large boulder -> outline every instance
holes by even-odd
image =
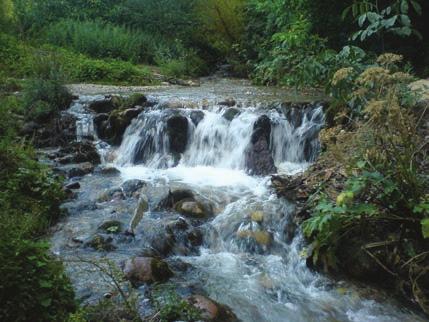
[[[248,172],[253,175],[267,175],[275,173],[277,172],[270,149],[271,123],[270,119],[265,115],[263,115],[255,122],[251,140],[245,152],[245,165]]]
[[[96,129],[98,136],[102,139],[107,141],[112,144],[119,145],[121,142],[126,129],[131,123],[133,119],[143,112],[144,108],[140,106],[135,107],[122,110],[119,109],[114,111],[109,114],[103,113],[98,115],[94,119],[94,125]]]
[[[109,113],[114,110],[117,106],[116,100],[117,101],[116,97],[108,96],[105,97],[94,101],[89,104],[88,108],[97,113]]]
[[[185,116],[179,115],[172,115],[167,121],[167,132],[169,139],[170,152],[178,154],[184,153],[186,149],[188,141],[188,129],[189,127],[188,120]]]
[[[174,275],[173,274],[168,265],[168,264],[161,260],[150,257],[136,257],[126,261],[123,270],[125,276],[133,285],[138,286],[147,283],[164,282]]]

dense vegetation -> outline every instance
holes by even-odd
[[[258,84],[324,88],[332,98],[327,117],[330,128],[323,132],[324,153],[321,160],[340,166],[347,175],[342,190],[332,194],[325,185],[311,198],[311,217],[304,222],[303,229],[311,244],[313,262],[328,269],[339,269],[344,240],[357,240],[374,247],[374,235],[385,251],[376,260],[395,283],[407,283],[406,290],[427,313],[428,260],[429,219],[427,145],[420,127],[426,110],[417,104],[418,98],[409,89],[409,83],[416,77],[428,77],[429,70],[429,2],[422,0],[327,0],[321,1],[299,0],[93,0],[0,0],[0,176],[0,319],[14,321],[62,321],[74,307],[72,291],[61,264],[51,257],[43,236],[61,214],[59,207],[63,197],[61,182],[49,169],[39,163],[29,141],[19,136],[23,120],[47,120],[70,103],[70,94],[62,84],[66,82],[90,82],[145,85],[155,83],[149,64],[168,77],[193,77],[210,74],[219,64],[229,64],[235,75],[248,77]],[[369,256],[376,256],[367,248]]]

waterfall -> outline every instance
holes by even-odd
[[[116,163],[121,166],[143,165],[149,168],[168,168],[178,165],[190,167],[201,166],[208,166],[228,169],[245,170],[245,157],[254,129],[254,125],[258,118],[263,115],[268,116],[271,122],[271,128],[269,149],[276,166],[280,168],[285,164],[305,164],[314,160],[319,150],[318,134],[324,123],[323,108],[319,106],[303,109],[295,112],[293,119],[286,114],[276,109],[252,108],[234,108],[235,114],[233,118],[227,117],[229,109],[212,106],[205,110],[183,109],[163,109],[161,103],[151,109],[141,114],[129,127],[125,133],[123,141],[117,152],[117,158]],[[182,128],[186,132],[182,137],[183,152],[172,149],[170,142],[178,134],[169,128],[169,120],[173,117],[182,119],[188,124]]]

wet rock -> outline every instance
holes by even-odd
[[[271,120],[265,115],[263,115],[255,122],[251,140],[245,152],[245,165],[248,172],[253,175],[267,175],[275,173],[277,170],[270,150]]]
[[[107,252],[115,250],[117,248],[112,244],[113,242],[113,238],[109,237],[105,237],[101,235],[95,235],[92,239],[85,244],[87,246],[99,251],[107,251]]]
[[[236,101],[232,98],[228,98],[224,100],[219,102],[218,104],[223,106],[232,107],[236,105]]]
[[[238,115],[241,113],[240,110],[239,110],[235,108],[229,108],[224,112],[222,116],[226,119],[226,120],[231,121]]]
[[[191,190],[179,189],[178,190],[170,191],[166,197],[160,201],[157,207],[158,210],[167,209],[173,209],[177,203],[185,199],[190,199],[194,200],[194,194]]]
[[[65,189],[76,190],[76,189],[80,189],[80,183],[78,182],[74,182],[67,184],[65,187]]]
[[[105,222],[99,226],[99,229],[109,234],[116,234],[120,232],[122,228],[122,223],[116,220],[110,220]]]
[[[107,141],[112,144],[119,145],[122,140],[124,132],[131,123],[133,119],[143,112],[144,108],[140,106],[123,110],[119,109],[114,111],[110,113],[107,120],[104,115],[99,117],[101,118],[94,123],[98,136],[102,139]]]
[[[239,321],[235,315],[230,309],[225,306],[218,303],[204,296],[200,295],[194,295],[187,298],[187,301],[201,312],[201,316],[204,321],[219,322],[232,322]]]
[[[185,152],[187,144],[188,136],[188,120],[186,117],[179,115],[174,115],[167,120],[167,133],[169,138],[170,152],[180,154]]]
[[[81,163],[85,162],[89,162],[95,165],[100,164],[101,160],[97,150],[93,142],[85,140],[84,141],[71,143],[66,147],[61,148],[58,154],[63,156],[57,159],[60,164]]]
[[[256,212],[252,212],[250,216],[251,220],[255,222],[260,223],[264,221],[264,213],[261,211],[254,211]]]
[[[132,197],[134,194],[136,192],[146,185],[147,184],[143,181],[138,179],[131,179],[133,180],[129,180],[123,183],[121,187],[126,197]]]
[[[121,188],[117,187],[116,187],[108,190],[101,194],[97,199],[98,202],[106,202],[114,200],[121,200],[125,199],[125,196]]]
[[[175,205],[175,210],[183,215],[188,216],[199,219],[202,219],[206,218],[211,215],[204,205],[198,202],[191,200],[186,200],[186,199],[179,202]]]
[[[133,216],[130,222],[129,227],[126,232],[127,234],[135,236],[134,235],[134,231],[138,224],[139,224],[143,217],[145,212],[149,210],[149,205],[146,197],[145,196],[141,196],[138,202],[138,204]]]
[[[190,113],[190,117],[192,121],[195,126],[199,126],[197,125],[203,120],[205,116],[204,112],[203,112],[199,110],[195,110],[197,111],[193,111]]]
[[[173,274],[168,265],[168,264],[161,260],[149,257],[138,257],[127,260],[125,263],[123,270],[126,278],[133,283],[134,286],[138,286],[145,283],[166,282],[171,276],[172,278]]]
[[[109,116],[109,114],[105,113],[99,113],[93,118],[93,122],[95,126],[95,128],[99,128],[103,123],[103,122],[108,120]]]
[[[96,168],[96,172],[105,176],[116,176],[120,174],[120,172],[117,168],[110,166],[104,166]]]
[[[93,172],[94,168],[93,164],[92,164],[88,162],[83,162],[85,163],[76,164],[69,168],[65,170],[66,173],[68,178],[82,177],[83,176]]]
[[[269,232],[257,230],[257,231],[246,230],[242,230],[238,232],[237,233],[237,237],[244,239],[245,238],[253,239],[255,241],[261,246],[270,246],[272,242],[272,236]]]

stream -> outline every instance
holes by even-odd
[[[406,308],[383,292],[345,281],[335,281],[324,275],[311,270],[306,266],[305,249],[306,245],[299,231],[292,224],[293,204],[276,196],[270,185],[270,175],[249,175],[247,151],[254,137],[255,123],[263,117],[268,117],[271,125],[268,150],[279,174],[294,174],[303,171],[314,161],[319,152],[318,133],[324,124],[323,107],[317,101],[318,97],[303,98],[280,89],[253,87],[244,81],[220,80],[207,80],[199,87],[154,88],[144,93],[153,104],[137,117],[126,130],[121,145],[114,147],[98,139],[93,126],[93,114],[87,107],[92,101],[103,99],[103,95],[81,95],[67,111],[77,117],[77,139],[93,136],[102,159],[101,169],[115,168],[120,171],[96,171],[79,179],[80,185],[76,198],[65,203],[63,207],[68,210],[68,215],[58,226],[52,237],[52,251],[66,261],[66,268],[75,288],[77,297],[85,303],[93,303],[111,289],[111,283],[91,266],[67,261],[78,257],[93,260],[107,258],[118,264],[134,256],[155,255],[164,257],[175,273],[171,280],[180,294],[186,295],[195,291],[202,292],[214,300],[231,308],[240,320],[247,322],[366,321],[425,321],[421,317]],[[124,228],[128,227],[139,199],[143,196],[148,200],[149,209],[134,230],[134,237],[123,233],[109,235],[111,250],[103,252],[87,247],[87,243],[98,231],[101,224],[109,220],[119,221]],[[171,209],[162,209],[157,205],[168,193],[181,189],[191,190],[199,200],[210,208],[212,215],[204,220],[186,218]],[[172,152],[172,143],[168,120],[173,117],[186,121],[186,136],[182,153]],[[151,309],[146,297],[147,287],[137,289],[140,295],[139,309],[144,317]],[[189,233],[201,235],[201,242],[189,242]],[[304,107],[295,108],[285,102],[308,102]],[[181,231],[173,227],[185,221],[187,228]],[[231,102],[221,102],[230,97],[235,99],[233,108]],[[135,184],[139,189],[128,189]]]

